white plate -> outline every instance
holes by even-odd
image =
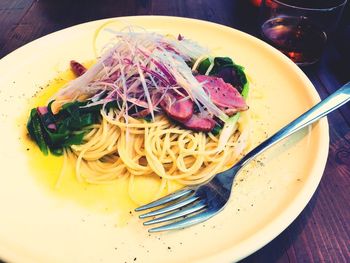
[[[1,127],[0,152],[1,173],[0,178],[0,257],[11,262],[61,262],[179,262],[226,262],[240,260],[265,245],[285,229],[297,216],[309,201],[321,178],[327,158],[329,138],[327,121],[323,120],[310,129],[306,129],[270,150],[260,159],[264,165],[257,163],[238,176],[231,200],[224,211],[204,224],[176,232],[149,235],[135,215],[124,225],[116,225],[118,213],[101,213],[83,206],[71,199],[58,197],[43,188],[28,165],[28,153],[23,148],[23,123],[18,122],[19,118],[27,109],[32,95],[43,85],[56,76],[58,71],[66,69],[70,59],[84,61],[93,58],[92,40],[95,30],[106,21],[102,20],[78,25],[43,37],[11,53],[0,61],[0,123]],[[213,49],[215,53],[232,57],[237,63],[243,65],[253,81],[253,88],[250,109],[254,122],[253,145],[258,143],[266,134],[270,135],[318,101],[319,97],[313,86],[299,68],[273,48],[253,37],[236,30],[216,24],[191,19],[168,17],[125,17],[116,19],[122,23],[141,26],[150,31],[183,35]]]

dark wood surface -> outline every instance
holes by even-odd
[[[167,15],[189,17],[211,21],[233,27],[252,34],[256,34],[257,16],[257,9],[252,6],[248,0],[222,0],[218,1],[202,0],[175,1],[165,0],[130,0],[126,1],[110,0],[91,1],[71,0],[0,0],[0,58],[21,46],[31,41],[54,31],[84,22],[103,18],[132,15]],[[275,239],[257,252],[242,261],[245,262],[350,262],[350,103],[329,116],[330,134],[330,148],[328,160],[323,177],[318,189],[305,209],[291,225]],[[350,79],[350,42],[346,42],[350,37],[349,33],[350,17],[350,12],[346,12],[338,33],[330,41],[320,63],[304,70],[317,89],[321,97],[324,98]]]

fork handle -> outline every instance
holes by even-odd
[[[253,149],[242,158],[237,164],[241,167],[245,165],[257,156],[278,142],[282,140],[290,135],[311,124],[335,110],[346,103],[350,100],[350,82],[349,82],[343,86],[335,92],[330,95],[325,99],[317,104],[280,130]]]

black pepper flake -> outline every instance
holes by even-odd
[[[171,248],[172,247],[168,246],[168,250],[171,250]]]
[[[31,149],[28,148],[25,150],[29,151]]]
[[[135,262],[137,258],[135,256],[134,260]]]

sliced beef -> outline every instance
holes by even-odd
[[[78,62],[74,60],[71,60],[70,63],[71,70],[72,70],[74,74],[78,77],[84,74],[87,70],[83,65]]]
[[[229,83],[225,83],[223,79],[218,77],[213,76],[197,75],[196,78],[199,82],[207,82],[203,86],[204,89],[210,97],[213,103],[221,109],[228,115],[230,116],[240,111],[247,110],[248,107],[244,99],[240,93]]]
[[[201,117],[197,114],[193,114],[191,118],[187,121],[183,123],[184,126],[189,129],[196,131],[210,132],[215,126],[215,124],[216,124],[214,120],[208,117]]]
[[[208,117],[201,117],[198,113],[194,113],[194,104],[192,100],[188,99],[184,99],[184,97],[178,94],[172,92],[168,92],[160,103],[160,105],[169,117],[177,121],[182,125],[187,128],[194,131],[199,131],[208,132],[212,130],[215,126],[215,122],[212,118]]]
[[[160,105],[167,114],[170,117],[182,123],[186,122],[188,120],[192,117],[194,110],[194,104],[192,100],[188,98],[188,99],[174,92],[168,91],[160,103]]]

